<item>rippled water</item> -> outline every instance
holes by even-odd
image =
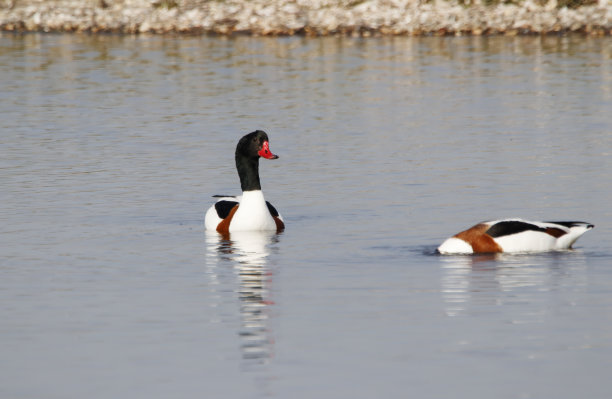
[[[399,38],[280,38],[140,37],[32,34],[0,36],[0,179],[0,320],[0,396],[8,398],[169,398],[335,398],[410,397],[427,398],[608,398],[612,392],[609,371],[612,364],[612,213],[610,209],[612,160],[612,42],[610,38],[559,37]],[[239,185],[232,161],[237,138],[257,128],[268,131],[277,160],[260,162],[264,193],[286,218],[287,230],[279,235],[240,234],[227,241],[203,231],[203,216],[214,194],[238,194]],[[544,220],[577,219],[596,224],[570,252],[492,257],[436,256],[433,249],[446,237],[481,220],[514,216]]]

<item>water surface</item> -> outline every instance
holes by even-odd
[[[611,395],[612,337],[611,162],[612,146],[612,44],[611,38],[559,37],[395,38],[238,38],[3,34],[0,38],[0,178],[0,242],[0,396],[9,398],[223,397],[234,398],[360,398],[383,397],[607,398]],[[262,185],[267,198],[283,213],[288,229],[279,235],[243,234],[226,241],[203,231],[203,216],[214,194],[238,194],[239,184],[233,163],[234,145],[242,135],[256,129],[267,130],[277,161],[261,160]],[[447,237],[482,220],[515,216],[538,220],[584,220],[596,224],[570,252],[508,256],[436,256],[435,247]]]

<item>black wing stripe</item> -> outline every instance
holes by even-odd
[[[584,225],[589,225],[589,223],[577,221],[550,221],[544,223],[549,223],[561,225],[568,228]]]
[[[534,231],[546,232],[546,228],[541,228],[535,225],[528,223],[520,221],[502,221],[491,226],[485,233],[494,238],[516,234],[529,230]]]
[[[238,204],[238,203],[239,202],[235,201],[222,200],[215,203],[215,207],[217,214],[221,219],[225,219],[229,214],[232,208]]]
[[[273,217],[277,217],[279,216],[279,212],[276,209],[270,202],[266,201],[266,204],[270,213]]]

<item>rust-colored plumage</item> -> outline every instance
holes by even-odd
[[[558,228],[549,227],[544,231],[548,234],[556,238],[558,238],[566,234],[567,234],[567,232]]]
[[[285,226],[282,220],[277,216],[273,216],[273,218],[275,222],[277,228],[277,232],[280,232],[284,230]]]
[[[228,236],[229,234],[229,227],[232,219],[239,206],[237,203],[230,211],[230,212],[226,218],[221,221],[218,225],[216,230],[221,234],[224,236]]]
[[[462,240],[471,245],[474,253],[493,253],[502,252],[502,248],[495,242],[493,238],[486,233],[489,227],[488,225],[481,223],[457,234],[454,237]]]

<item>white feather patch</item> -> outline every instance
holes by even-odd
[[[268,208],[262,191],[258,190],[244,192],[239,206],[231,221],[229,229],[230,233],[237,231],[258,231],[277,230],[276,224]]]
[[[548,251],[556,248],[556,238],[544,232],[535,231],[531,230],[527,230],[520,233],[508,235],[509,236],[498,237],[494,239],[505,253],[518,252],[531,252]]]
[[[579,225],[569,228],[569,233],[565,235],[558,238],[556,245],[556,249],[567,249],[571,248],[575,241],[587,231],[591,229],[591,225],[583,224],[584,225]]]
[[[438,247],[438,251],[442,254],[472,254],[473,252],[471,245],[464,241],[455,237],[451,237],[446,240]]]
[[[209,231],[216,231],[216,229],[218,225],[222,220],[218,215],[214,205],[212,205],[207,211],[205,215],[205,229]]]

